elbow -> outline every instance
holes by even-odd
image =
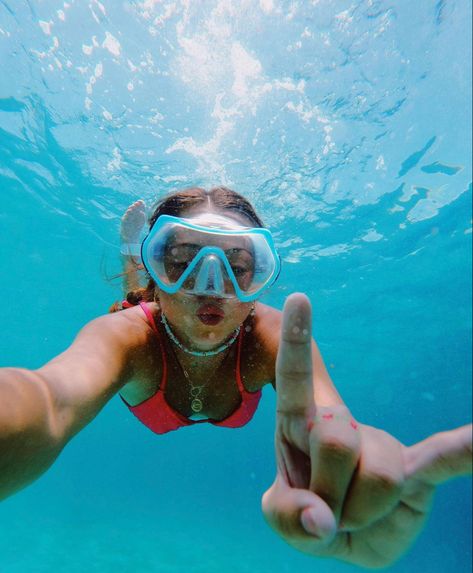
[[[37,370],[33,372],[36,377],[43,396],[44,412],[41,434],[43,434],[45,442],[52,447],[60,451],[67,443],[69,434],[68,429],[69,420],[64,409],[60,407],[58,399],[54,392],[50,383],[47,377]]]
[[[61,420],[58,414],[57,401],[54,394],[49,385],[47,378],[38,371],[16,368],[5,368],[0,371],[0,440],[5,441],[27,437],[30,442],[43,442],[60,443],[64,436]]]

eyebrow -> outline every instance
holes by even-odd
[[[203,246],[202,244],[190,243],[191,242],[175,243],[169,242],[166,247],[166,251],[167,250],[174,247],[193,247],[202,248]],[[236,247],[229,247],[230,248],[226,250],[229,250],[231,249],[235,251],[240,251],[248,253],[251,257],[253,257],[253,253],[248,250],[248,249]],[[224,251],[225,253],[225,249],[223,249]]]

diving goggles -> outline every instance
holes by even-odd
[[[159,217],[141,246],[141,258],[148,273],[162,290],[170,294],[180,291],[188,294],[229,298],[237,297],[244,302],[253,301],[278,278],[280,270],[280,260],[274,245],[270,231],[263,228],[248,228],[227,217],[209,213],[190,218],[183,218],[165,215]]]

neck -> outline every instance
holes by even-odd
[[[161,313],[161,320],[168,336],[177,347],[185,353],[194,356],[214,356],[223,352],[229,348],[234,343],[240,332],[240,326],[234,331],[226,341],[216,348],[207,350],[194,350],[187,347],[176,337],[163,313]]]

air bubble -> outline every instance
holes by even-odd
[[[292,330],[292,331],[294,334],[298,334],[300,332],[300,328],[298,326],[294,326]]]

